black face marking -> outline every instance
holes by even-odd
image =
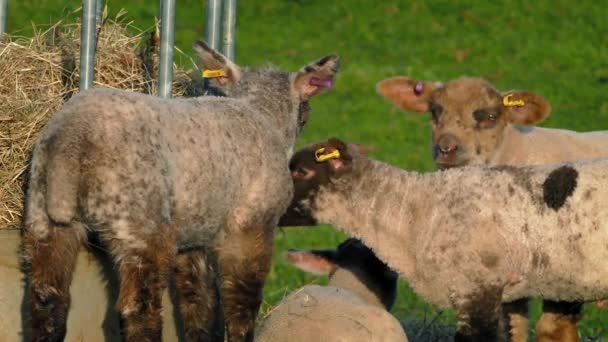
[[[484,129],[493,128],[496,124],[500,117],[500,111],[496,108],[484,108],[476,110],[471,114],[477,123],[476,128],[480,129]]]
[[[292,157],[289,164],[289,168],[293,177],[294,173],[306,173],[302,170],[309,170],[315,173],[311,179],[293,178],[294,192],[293,198],[289,207],[279,221],[279,226],[312,226],[317,224],[310,211],[302,205],[305,200],[310,199],[314,196],[321,186],[330,182],[328,163],[320,163],[316,162],[314,154],[314,149],[304,149],[295,153]]]
[[[381,260],[375,255],[373,251],[359,240],[354,238],[349,238],[339,245],[336,262],[341,267],[353,271],[360,281],[366,284],[369,289],[379,298],[389,311],[395,302],[398,274],[391,269]]]
[[[443,107],[441,105],[434,103],[432,105],[431,103],[430,111],[432,118],[433,122],[437,122],[439,118],[443,111]]]
[[[545,204],[556,211],[563,206],[567,199],[574,191],[577,185],[578,171],[570,166],[562,166],[551,172],[543,184],[543,197]]]

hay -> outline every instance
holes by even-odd
[[[61,21],[43,30],[36,26],[32,38],[5,36],[0,45],[0,228],[20,228],[23,205],[23,185],[29,157],[37,135],[52,114],[58,110],[67,99],[78,92],[79,74],[80,24]],[[113,20],[104,19],[98,30],[95,73],[95,87],[122,89],[153,94],[157,93],[156,71],[158,67],[158,38],[155,33],[138,30],[124,20],[124,12],[120,12]],[[202,83],[199,77],[191,77],[188,71],[174,67],[174,96],[193,96],[202,94]],[[77,18],[76,12],[71,15]],[[139,32],[134,35],[129,32]]]

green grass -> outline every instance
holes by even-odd
[[[429,148],[430,130],[428,116],[400,113],[375,94],[374,86],[380,79],[401,74],[425,80],[445,80],[465,74],[484,76],[501,89],[530,89],[547,98],[553,106],[553,114],[542,126],[584,130],[608,129],[608,22],[606,18],[607,1],[544,0],[540,1],[403,1],[250,0],[239,2],[237,32],[237,62],[246,66],[269,62],[294,69],[329,52],[339,52],[343,65],[335,89],[312,102],[313,111],[310,123],[299,141],[301,145],[334,136],[373,146],[372,156],[405,168],[422,171],[433,171]],[[306,283],[325,282],[303,274],[286,265],[279,256],[287,248],[327,247],[336,245],[344,236],[327,227],[315,229],[287,229],[277,234],[275,261],[265,289],[265,308],[279,301],[286,293]],[[51,23],[80,4],[77,0],[67,5],[65,1],[22,0],[9,2],[8,30],[28,35],[30,23]],[[177,46],[188,53],[194,39],[202,38],[204,30],[204,1],[179,0],[177,10]],[[124,5],[135,26],[149,28],[158,12],[158,1],[131,0],[123,2],[110,1],[111,14]],[[398,302],[394,311],[400,316],[434,317],[436,311],[427,305],[402,284]],[[588,306],[580,329],[584,335],[608,338],[608,313]],[[532,317],[538,317],[539,307],[535,301]],[[453,321],[453,314],[442,313],[444,320]],[[466,56],[459,60],[456,55]]]

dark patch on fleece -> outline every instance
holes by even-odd
[[[531,174],[531,168],[510,166],[506,165],[491,167],[490,169],[500,172],[504,172],[510,174],[513,178],[513,183],[518,186],[524,189],[534,197],[534,188],[532,182],[530,178]],[[509,195],[513,195],[514,191],[511,193],[512,189],[508,189]]]
[[[548,255],[546,253],[542,252],[533,252],[532,255],[532,263],[533,267],[538,268],[546,269],[550,264],[550,259]]]
[[[491,285],[487,285],[479,288],[478,292],[472,294],[465,299],[467,304],[459,309],[459,321],[466,317],[460,326],[455,337],[455,341],[498,341],[498,327],[500,316],[500,307],[503,289],[501,286]]]
[[[562,166],[552,171],[543,184],[543,198],[546,205],[556,211],[563,206],[569,196],[571,196],[577,185],[578,171],[570,166]]]
[[[585,200],[589,200],[591,199],[593,194],[597,189],[595,188],[589,188],[584,192],[583,197]]]
[[[498,255],[492,252],[487,251],[483,251],[479,253],[479,255],[482,263],[486,268],[491,269],[496,268],[496,267],[499,263],[500,259]]]

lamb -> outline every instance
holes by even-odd
[[[406,278],[415,291],[432,304],[456,310],[458,318],[456,340],[489,341],[499,339],[498,322],[502,304],[533,296],[540,296],[548,300],[577,302],[599,300],[608,296],[608,269],[604,262],[608,254],[608,212],[604,209],[608,204],[608,163],[607,159],[552,166],[535,166],[517,168],[509,166],[486,168],[464,167],[428,174],[408,172],[368,158],[360,153],[356,146],[346,144],[334,138],[322,143],[306,147],[294,155],[290,163],[295,190],[292,203],[282,219],[332,224],[359,238],[392,268]]]
[[[469,165],[511,165],[515,166],[553,164],[561,162],[608,157],[608,131],[580,133],[566,130],[524,126],[541,123],[549,114],[552,106],[543,98],[529,91],[498,91],[488,82],[480,78],[463,77],[446,83],[417,81],[407,77],[399,76],[380,81],[377,86],[379,94],[405,111],[414,112],[432,112],[432,150],[435,163],[439,169]],[[576,325],[581,316],[581,303],[544,301],[543,314],[537,325],[536,332],[538,342],[559,341],[579,341]],[[506,306],[511,313],[513,341],[527,341],[527,299]]]
[[[358,240],[351,238],[341,243],[336,250],[313,250],[307,251],[291,250],[285,253],[286,260],[299,268],[314,274],[329,274],[329,286],[308,285],[301,288],[287,297],[266,317],[257,330],[256,341],[372,341],[408,341],[399,321],[388,312],[395,302],[398,275],[376,257],[372,251]]]
[[[74,96],[50,120],[39,136],[33,154],[27,192],[22,255],[28,267],[32,339],[36,341],[58,341],[63,339],[70,300],[69,288],[77,252],[90,236],[97,238],[114,261],[120,278],[118,308],[122,321],[122,334],[126,341],[159,341],[161,337],[161,293],[175,267],[179,304],[188,340],[223,340],[223,336],[214,336],[220,295],[229,341],[252,340],[263,284],[270,267],[274,228],[292,197],[292,184],[287,164],[296,138],[306,122],[309,110],[308,101],[331,85],[340,64],[336,55],[328,55],[292,73],[268,67],[256,69],[241,68],[199,40],[193,47],[216,85],[224,87],[228,97],[204,97],[184,99],[166,99],[125,91],[96,89]],[[208,273],[216,261],[220,280],[219,289],[215,289]]]

